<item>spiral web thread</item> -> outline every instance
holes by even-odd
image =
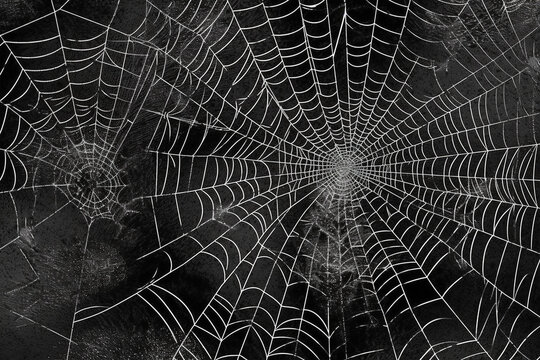
[[[538,123],[537,84],[540,72],[535,1],[408,1],[404,0],[336,1],[194,1],[184,4],[156,0],[129,5],[111,2],[104,15],[78,8],[73,2],[52,1],[44,11],[0,36],[1,197],[13,204],[10,216],[17,219],[18,236],[1,240],[2,251],[29,237],[17,213],[17,193],[60,189],[58,207],[34,227],[42,226],[65,207],[78,207],[92,225],[102,218],[117,219],[143,203],[152,208],[156,239],[148,239],[151,249],[140,255],[141,260],[162,254],[169,259],[167,268],[157,267],[151,280],[117,302],[89,304],[76,300],[70,330],[64,334],[41,322],[65,344],[69,359],[76,329],[131,302],[142,302],[159,316],[175,345],[175,358],[428,359],[535,359],[540,353],[539,232]],[[194,309],[182,294],[168,289],[168,280],[190,264],[202,262],[218,276],[203,306]],[[147,155],[151,185],[129,200],[122,199],[121,153],[139,150]],[[81,176],[81,164],[91,170]]]

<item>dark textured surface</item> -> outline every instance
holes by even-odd
[[[540,49],[538,27],[539,4],[531,0],[474,0],[234,1],[0,1],[0,280],[0,359],[297,359],[479,359],[518,360],[540,358],[540,233],[538,157]]]

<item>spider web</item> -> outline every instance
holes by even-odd
[[[0,180],[2,288],[2,319],[7,337],[1,351],[14,350],[10,358],[33,356],[72,359],[293,359],[537,359],[540,354],[540,278],[538,144],[540,55],[537,51],[539,6],[533,0],[450,0],[280,1],[230,0],[178,2],[157,0],[80,2],[46,1],[0,3],[5,18],[0,23]]]

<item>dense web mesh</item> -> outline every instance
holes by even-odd
[[[249,0],[23,1],[0,1],[0,174],[1,350],[6,358],[125,359],[538,359],[540,355],[540,172],[537,168],[540,133],[538,84],[540,73],[539,4],[533,0]]]

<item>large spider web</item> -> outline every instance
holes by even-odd
[[[539,6],[535,0],[326,0],[61,1],[18,1],[0,1],[0,99],[0,231],[2,352],[5,358],[100,359],[540,359],[540,237],[538,148],[540,133],[538,85],[540,70]]]

